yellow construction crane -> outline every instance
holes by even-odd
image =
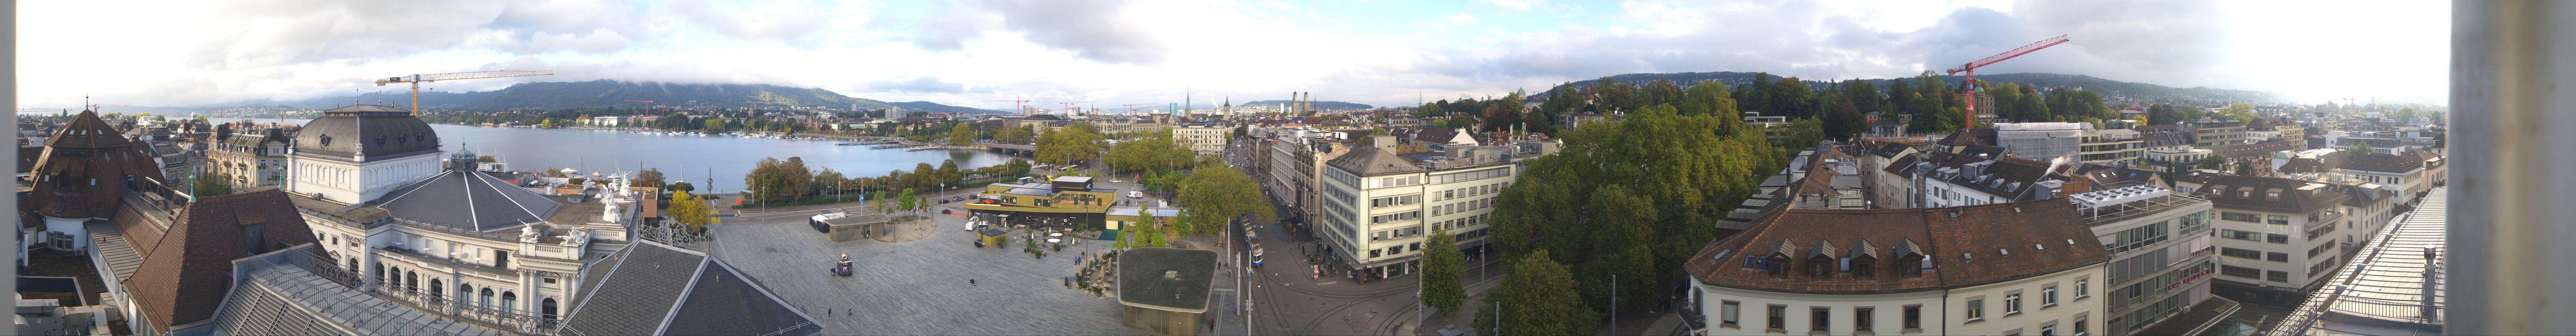
[[[410,83],[411,89],[411,115],[418,115],[418,95],[420,82],[436,81],[511,77],[553,75],[552,70],[521,71],[502,70],[500,71],[487,71],[429,74],[416,74],[398,77],[391,77],[373,82],[380,87],[390,83]]]

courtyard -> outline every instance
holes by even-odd
[[[1130,335],[1144,333],[1119,326],[1120,305],[1116,299],[1065,287],[1065,283],[1091,255],[1110,250],[1111,241],[1066,237],[1081,241],[1039,258],[1022,251],[1027,231],[1013,230],[1002,248],[976,248],[975,233],[964,230],[966,216],[937,214],[937,206],[914,221],[898,220],[892,229],[897,242],[867,240],[833,243],[795,216],[749,216],[730,218],[710,228],[716,240],[696,246],[744,271],[825,325],[827,334],[896,335],[970,335],[1023,334]],[[1219,271],[1218,288],[1211,296],[1210,316],[1216,317],[1217,329],[1200,334],[1244,335],[1244,321],[1235,313],[1234,275]],[[847,253],[854,263],[854,276],[840,277],[827,273],[842,253]]]

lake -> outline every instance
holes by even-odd
[[[868,149],[871,145],[838,146],[836,140],[788,140],[719,135],[701,136],[658,135],[607,130],[509,128],[433,124],[443,150],[469,149],[479,155],[493,156],[514,171],[539,171],[551,167],[610,173],[658,167],[670,182],[689,182],[702,191],[734,192],[742,189],[744,177],[759,159],[799,157],[816,173],[827,167],[850,177],[879,177],[892,170],[912,171],[918,163],[928,163],[935,167],[944,160],[957,159],[960,170],[1004,164],[1014,156],[1000,152],[969,150],[907,151],[903,148]],[[254,119],[258,122],[303,125],[310,119]],[[219,117],[218,122],[240,120]]]

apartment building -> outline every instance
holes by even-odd
[[[2185,146],[2180,148],[2164,149],[2151,149],[2144,152],[2143,165],[2149,169],[2161,172],[2173,172],[2178,174],[2192,170],[2205,168],[2199,166],[2202,160],[2214,155],[2214,151]]]
[[[1357,147],[1319,167],[1322,172],[1318,215],[1313,221],[1315,229],[1349,269],[1380,277],[1400,276],[1418,271],[1423,249],[1483,245],[1498,191],[1510,186],[1519,171],[1512,161],[1513,151],[1498,147],[1451,147],[1449,151],[1397,154],[1388,145]],[[1422,246],[1430,232],[1446,230],[1458,236],[1458,246]],[[1391,136],[1377,136],[1378,140],[1390,140]]]
[[[2083,335],[2103,332],[2107,299],[2102,297],[2109,253],[2084,238],[2096,235],[2083,227],[2078,207],[2062,200],[2040,200],[1959,207],[1850,210],[1832,209],[1787,209],[1756,221],[1750,230],[1712,242],[1684,265],[1692,281],[1688,307],[1705,322],[1695,335],[1743,335],[1962,334]]]
[[[2369,153],[2347,159],[2342,165],[2333,170],[2334,172],[2350,174],[2359,179],[2378,184],[2401,193],[2397,202],[2401,204],[2410,204],[2417,195],[2429,189],[2423,162],[2419,156],[2413,155],[2402,156],[2388,153]]]
[[[247,190],[274,186],[283,182],[287,169],[287,146],[294,135],[282,127],[269,127],[237,133],[219,133],[207,152],[208,159],[207,172],[221,174],[237,190]]]
[[[2087,132],[2083,134],[2077,159],[2077,162],[2110,165],[2133,164],[2142,159],[2146,150],[2140,132],[2126,129],[2107,129]]]
[[[1232,136],[1232,128],[1222,123],[1205,122],[1177,126],[1171,128],[1175,140],[1190,148],[1196,155],[1213,155],[1222,153],[1226,148]]]
[[[2106,263],[2102,285],[2107,291],[2105,330],[2111,335],[2130,335],[2180,314],[2210,297],[2210,276],[2216,268],[2210,234],[2213,206],[2208,199],[2132,180],[2102,184],[2106,187],[2085,192],[2071,192],[2067,198],[2079,207],[2084,223],[2089,226],[2113,261]]]
[[[2326,185],[2285,178],[2224,175],[2209,176],[2196,191],[2213,201],[2218,212],[2216,245],[2219,253],[2220,282],[2213,285],[2213,291],[2242,302],[2263,303],[2285,303],[2298,301],[2314,290],[2342,264],[2341,237],[2327,236],[2345,221],[2342,203],[2350,196],[2328,190]]]
[[[2193,137],[2193,146],[2204,147],[2245,143],[2246,126],[2244,122],[2230,119],[2214,119],[2204,118],[2199,120],[2187,121],[2180,124],[2182,130]]]
[[[1311,205],[1317,204],[1321,171],[1316,169],[1323,163],[1349,153],[1355,142],[1349,138],[1350,133],[1307,129],[1276,130],[1277,135],[1265,144],[1266,169],[1261,169],[1271,176],[1267,180],[1270,196],[1286,207],[1299,218],[1315,218],[1319,209]]]

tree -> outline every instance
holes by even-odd
[[[713,212],[706,202],[686,191],[678,191],[673,193],[672,197],[664,208],[664,215],[674,221],[694,229],[702,229],[713,222],[712,218]]]
[[[192,194],[199,198],[226,195],[234,193],[233,187],[231,186],[230,177],[226,174],[217,173],[212,175],[202,176],[195,179]]]
[[[2348,160],[2353,159],[2358,159],[2365,154],[2377,153],[2376,149],[2365,141],[2363,142],[2356,142],[2346,148],[2344,152]]]
[[[666,190],[687,192],[690,191],[695,191],[694,185],[687,182],[672,182],[664,187]]]
[[[497,159],[495,157],[488,155],[483,155],[476,158],[475,162],[490,163],[497,163]]]
[[[2213,155],[2203,159],[2198,166],[2201,169],[2222,170],[2227,169],[2226,165],[2230,162],[2226,159]]]
[[[968,144],[973,143],[975,133],[968,123],[957,123],[950,131],[948,142],[956,144]]]
[[[1076,123],[1063,129],[1047,132],[1038,139],[1034,156],[1041,162],[1061,165],[1086,162],[1098,157],[1106,145],[1105,139],[1088,123]]]
[[[962,182],[964,176],[960,171],[954,159],[946,159],[937,169],[937,173],[941,178],[942,183],[948,186],[955,186]]]
[[[2218,112],[2224,116],[2241,121],[2245,121],[2249,122],[2255,119],[2259,118],[2254,112],[2253,106],[2247,103],[2237,102],[2239,103],[2232,103],[2226,108]]]
[[[1262,220],[1275,220],[1276,211],[1259,190],[1259,186],[1236,169],[1220,166],[1202,167],[1182,181],[1177,201],[1191,209],[1182,213],[1183,222],[1195,224],[1187,228],[1187,233],[1216,234],[1225,230],[1225,224],[1238,217],[1251,215]]]
[[[1865,131],[1868,127],[1866,117],[1855,105],[1848,102],[1834,102],[1826,108],[1826,113],[1820,126],[1823,134],[1826,138],[1843,139],[1850,139]]]
[[[915,194],[914,189],[907,188],[902,190],[896,200],[897,201],[896,210],[903,211],[911,211],[916,209],[916,201],[919,197]]]
[[[665,175],[656,168],[637,172],[630,181],[630,185],[637,186],[650,187],[661,186],[665,184]]]
[[[702,129],[709,133],[721,132],[727,130],[727,122],[721,118],[709,118],[705,121]]]
[[[2240,176],[2255,176],[2255,164],[2253,160],[2237,161],[2233,170],[2234,174]]]
[[[1601,313],[1582,307],[1580,295],[1575,291],[1575,283],[1567,267],[1551,258],[1545,250],[1531,252],[1512,262],[1509,268],[1513,274],[1487,294],[1487,300],[1509,308],[1505,313],[1511,316],[1495,321],[1492,315],[1480,314],[1474,323],[1478,330],[1495,330],[1496,322],[1501,324],[1497,335],[1587,335],[1597,333]]]
[[[765,158],[755,164],[755,168],[744,177],[745,185],[754,195],[762,200],[783,199],[799,197],[807,192],[812,181],[812,175],[807,169],[800,157],[792,157],[784,161],[773,158]]]
[[[1423,261],[1424,268],[1421,282],[1421,301],[1426,305],[1435,309],[1440,314],[1444,315],[1456,312],[1466,296],[1462,282],[1463,278],[1465,262],[1463,253],[1456,248],[1455,236],[1443,230],[1434,230],[1424,244],[1431,247],[1425,253]]]

